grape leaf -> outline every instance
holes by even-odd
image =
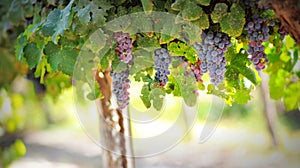
[[[200,43],[201,41],[201,34],[202,32],[200,28],[191,22],[187,23],[189,24],[184,24],[183,28],[182,26],[182,30],[180,34],[180,35],[185,42],[190,45],[192,45],[196,42]]]
[[[72,74],[73,76],[73,72],[75,64],[77,60],[78,53],[79,53],[78,51],[71,48],[64,48],[62,49],[60,54],[62,55],[62,60],[58,67],[58,70],[62,71],[63,73],[71,76]]]
[[[91,9],[90,10],[91,6],[89,5],[88,5],[83,8],[79,9],[78,13],[77,13],[79,21],[83,24],[85,25],[89,23],[88,22],[91,20],[91,16],[90,13],[89,13]]]
[[[20,21],[25,19],[24,15],[24,11],[22,9],[22,5],[20,1],[16,0],[12,1],[11,5],[7,14],[7,16],[10,22],[13,22],[11,23],[16,24],[20,22]]]
[[[26,37],[24,35],[20,35],[17,40],[17,42],[15,46],[15,49],[16,59],[19,61],[23,60],[22,59],[23,54],[23,50],[26,44],[27,44],[26,41]]]
[[[229,86],[233,87],[237,89],[240,89],[240,84],[239,73],[233,68],[231,66],[227,66],[226,68],[226,72],[225,74],[226,80]]]
[[[69,76],[60,72],[56,72],[58,73],[51,73],[47,75],[45,79],[45,83],[47,91],[47,94],[51,95],[55,100],[57,99],[60,94],[61,96],[61,94],[63,90],[72,86],[72,84]]]
[[[56,72],[58,69],[58,65],[62,62],[63,58],[63,56],[62,56],[60,48],[52,42],[47,42],[49,43],[45,46],[44,51],[44,52],[47,57],[49,63],[53,71]]]
[[[168,47],[168,49],[170,53],[171,56],[185,56],[185,57],[188,61],[192,63],[196,63],[198,61],[198,57],[196,51],[192,47],[187,45],[184,43],[180,43],[172,42]]]
[[[177,97],[181,96],[181,92],[178,81],[171,75],[169,77],[169,81],[167,85],[167,89],[171,91],[168,92],[170,93],[172,92],[174,96],[179,96]]]
[[[41,59],[42,53],[42,51],[38,48],[36,43],[35,42],[31,42],[27,44],[24,48],[24,57],[25,57],[30,69],[31,69],[37,66],[37,65]]]
[[[256,76],[253,70],[250,68],[246,66],[248,61],[248,56],[246,53],[242,53],[241,50],[238,54],[234,52],[235,48],[234,46],[229,48],[228,47],[228,51],[225,55],[226,59],[228,59],[227,61],[231,63],[227,66],[227,69],[229,69],[229,71],[227,71],[225,75],[227,76],[228,80],[233,80],[233,78],[239,79],[238,78],[238,74],[240,74],[247,78],[250,81],[255,85],[257,85],[257,81]],[[237,83],[232,83],[232,85],[237,86]],[[230,74],[231,73],[233,74]]]
[[[150,93],[150,100],[152,100],[152,104],[155,109],[159,111],[159,109],[160,111],[163,105],[165,94],[164,90],[162,88],[158,87],[152,87]]]
[[[214,23],[218,23],[223,16],[227,13],[228,7],[225,3],[217,3],[215,6],[213,11],[211,15],[211,18]]]
[[[192,1],[186,1],[181,13],[183,18],[188,21],[193,21],[198,19],[202,16],[204,12],[201,7],[200,7],[195,3]]]
[[[209,19],[208,15],[204,13],[198,20],[192,21],[193,24],[200,29],[208,29],[209,27]],[[200,40],[198,40],[199,42],[197,43],[201,43],[201,38],[197,38]]]
[[[71,18],[73,17],[73,12],[72,14],[71,10],[74,0],[71,0],[69,3],[63,10],[55,9],[49,13],[49,14],[45,23],[42,28],[43,30],[44,35],[49,36],[47,35],[52,35],[52,40],[56,45],[57,43],[57,39],[58,35],[62,35],[66,29],[68,29],[71,22]]]
[[[146,69],[154,66],[154,61],[153,57],[154,53],[154,49],[149,51],[148,51],[144,49],[138,49],[140,50],[136,50],[133,52],[134,60],[134,66],[132,66],[130,70],[130,74],[134,74],[140,71],[142,71]]]
[[[151,13],[153,9],[153,5],[152,0],[141,0],[143,8],[146,13],[147,14]]]
[[[269,85],[270,91],[270,97],[273,99],[279,99],[284,96],[285,85],[287,84],[286,77],[287,79],[290,75],[290,73],[282,69],[280,69],[275,73],[270,75]]]
[[[235,102],[239,104],[246,104],[250,99],[251,101],[251,98],[250,93],[251,89],[244,89],[246,88],[242,89],[236,90],[238,91],[234,94],[233,94],[232,98],[233,97]]]
[[[239,5],[235,4],[233,4],[230,9],[231,11],[223,16],[219,21],[222,32],[223,32],[229,35],[229,36],[236,37],[240,36],[243,30],[245,22],[245,11]]]
[[[152,38],[148,36],[140,37],[142,36],[137,36],[136,40],[138,47],[145,48],[150,48],[154,47],[155,48],[159,48],[160,46],[160,45],[157,39],[156,38]]]
[[[284,103],[287,111],[289,111],[294,110],[299,108],[300,104],[300,83],[298,82],[296,83],[289,84],[285,90],[284,95]]]
[[[91,22],[97,26],[100,26],[104,24],[106,20],[105,16],[107,16],[107,11],[112,7],[109,1],[104,0],[94,1],[79,0],[75,10],[78,11],[77,14],[78,17],[81,23],[85,25],[86,24],[91,21]]]
[[[231,65],[231,67],[235,69],[237,72],[241,74],[254,84],[255,84],[256,86],[257,82],[256,76],[254,72],[251,68],[245,66],[241,66]]]
[[[195,77],[192,75],[185,76],[184,73],[185,72],[184,68],[180,67],[179,67],[175,69],[172,69],[171,74],[169,77],[169,80],[171,84],[168,84],[168,89],[173,90],[173,95],[176,96],[182,96],[182,97],[187,105],[189,106],[193,106],[195,105],[197,100],[197,96],[195,93],[196,90],[198,90],[198,85],[196,81],[195,82]]]
[[[172,4],[171,5],[171,9],[176,11],[180,11],[181,10],[183,5],[184,5],[185,0],[177,0]]]
[[[143,87],[141,91],[141,95],[140,97],[144,104],[146,108],[150,108],[151,106],[150,95],[150,91],[147,85],[143,85]]]

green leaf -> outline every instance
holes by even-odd
[[[52,42],[47,42],[49,43],[45,46],[44,51],[45,55],[47,56],[48,62],[50,65],[53,71],[56,72],[58,69],[58,65],[62,62],[63,58],[63,54],[62,56],[61,51],[59,47]]]
[[[30,69],[31,69],[37,66],[37,65],[41,59],[41,50],[38,48],[36,43],[34,42],[30,42],[32,43],[29,43],[25,46],[24,51],[24,57],[25,57]]]
[[[208,29],[209,27],[209,19],[208,15],[204,13],[198,20],[194,21],[192,21],[193,25],[194,23],[196,27],[197,26],[198,28],[203,30],[204,29]],[[201,40],[198,42],[201,43]],[[201,39],[200,37],[199,39]]]
[[[213,11],[211,15],[211,18],[214,23],[218,23],[223,16],[227,13],[228,7],[225,3],[217,3],[215,6]]]
[[[167,89],[172,91],[174,96],[179,96],[177,97],[181,96],[181,92],[178,81],[171,75],[169,77],[169,81],[167,85]]]
[[[219,22],[221,27],[222,32],[226,33],[227,34],[232,37],[236,37],[240,36],[243,30],[245,22],[245,12],[243,9],[243,8],[236,4],[233,4],[231,8],[231,12],[224,15]]]
[[[153,87],[155,88],[151,88],[150,94],[150,98],[152,101],[153,107],[157,110],[159,111],[159,109],[160,111],[163,105],[165,94],[165,92],[161,89],[163,88],[157,87]]]
[[[141,0],[143,8],[146,13],[147,14],[151,13],[153,9],[153,5],[152,0]]]
[[[18,0],[14,0],[14,2],[13,0],[9,9],[9,13],[7,15],[8,18],[10,22],[11,22],[15,25],[19,23],[22,20],[24,20],[24,11],[22,9],[22,5],[20,1]]]
[[[182,16],[185,20],[192,21],[199,19],[203,14],[204,13],[201,7],[200,7],[195,3],[192,1],[186,1],[186,2],[183,9],[182,10]]]
[[[46,76],[45,80],[46,90],[47,88],[47,93],[55,99],[57,99],[60,94],[67,88],[71,87],[72,85],[71,81],[69,76],[60,72],[56,72],[58,73],[50,73]],[[83,95],[82,96],[83,98]]]
[[[112,7],[110,3],[110,1],[102,0],[95,1],[79,0],[79,1],[76,7],[77,13],[77,15],[81,23],[85,25],[86,24],[91,21],[94,25],[99,26],[104,25],[106,20],[105,16],[107,16],[106,10],[107,11]]]
[[[241,74],[245,77],[255,85],[257,84],[257,81],[256,76],[254,72],[251,68],[244,66],[239,66],[231,65],[231,67],[235,69],[237,72]]]
[[[16,59],[19,61],[23,60],[22,59],[23,53],[23,49],[26,44],[27,44],[26,37],[24,35],[20,35],[17,40],[17,44],[15,45],[15,49]]]
[[[91,35],[88,40],[85,44],[86,44],[85,47],[89,49],[95,53],[99,53],[104,48],[106,44],[107,38],[104,33],[101,29],[99,29]]]
[[[88,5],[83,8],[79,9],[78,14],[77,13],[80,22],[85,25],[88,24],[88,23],[91,19],[90,12],[91,8],[90,10],[91,7],[92,6]]]
[[[300,84],[298,81],[297,83],[293,83],[288,85],[284,93],[284,103],[287,111],[296,110],[294,109],[299,109],[300,103]]]
[[[140,97],[144,104],[146,108],[150,108],[151,106],[150,95],[150,91],[147,85],[143,85],[143,87],[141,91],[141,95]]]
[[[180,34],[182,38],[187,44],[192,45],[196,42],[200,43],[201,41],[201,34],[202,32],[200,28],[195,25],[191,22],[188,23],[183,25],[182,30]]]
[[[285,42],[286,40],[285,45],[285,47],[288,49],[290,49],[294,47],[295,43],[294,39],[290,36],[289,35],[285,37]]]
[[[186,59],[191,63],[196,63],[198,61],[198,57],[196,52],[194,48],[185,44],[186,43],[179,43],[181,42],[175,43],[177,42],[172,42],[168,47],[168,49],[170,53],[171,56],[185,56]]]
[[[279,99],[284,95],[285,85],[287,84],[286,77],[287,79],[290,75],[290,73],[284,70],[280,69],[277,72],[270,75],[269,85],[270,91],[270,97],[274,99]]]
[[[227,67],[228,72],[226,72],[226,77],[227,75],[228,79],[232,80],[234,79],[229,79],[235,77],[237,81],[238,77],[239,79],[238,74],[240,74],[242,75],[250,81],[255,85],[257,85],[257,81],[256,76],[253,70],[250,68],[246,66],[248,61],[249,61],[248,56],[245,52],[244,55],[242,52],[238,53],[235,53],[235,47],[233,46],[234,47],[230,47],[225,55],[226,59],[229,59],[227,60],[230,64]],[[232,82],[231,81],[232,85],[237,86],[237,82],[234,83]]]
[[[181,10],[183,5],[184,5],[185,0],[177,0],[171,5],[171,9],[176,11],[180,11]]]
[[[159,41],[155,38],[147,36],[141,37],[142,36],[137,36],[136,40],[138,47],[145,48],[159,48],[160,46]]]
[[[225,74],[226,80],[229,86],[234,87],[232,88],[240,89],[240,84],[239,73],[235,70],[237,69],[232,68],[231,66],[227,66],[226,68],[226,72]]]
[[[45,35],[52,35],[52,40],[56,45],[58,40],[57,39],[58,35],[62,35],[66,29],[68,29],[71,22],[71,18],[73,17],[73,12],[72,14],[71,10],[74,0],[71,0],[67,6],[62,10],[55,9],[48,14],[47,20],[43,27],[43,31]]]
[[[244,104],[248,103],[249,100],[251,100],[250,91],[252,90],[244,89],[240,89],[242,90],[237,90],[237,91],[233,96],[235,102],[239,104]]]
[[[71,48],[63,48],[61,51],[62,58],[63,58],[61,63],[59,64],[58,69],[59,70],[63,72],[64,74],[69,75],[73,75],[73,72],[75,64],[77,60],[77,57],[79,52]]]
[[[199,4],[205,6],[209,6],[210,5],[210,1],[212,0],[194,0]]]
[[[154,49],[149,51],[142,49],[138,49],[140,50],[136,50],[132,53],[134,57],[134,66],[131,67],[130,74],[134,74],[141,71],[145,70],[147,68],[153,67],[154,65],[154,61],[153,57],[154,53]]]

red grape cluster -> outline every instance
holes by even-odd
[[[132,39],[130,37],[129,33],[117,32],[115,34],[114,32],[114,37],[116,40],[116,42],[117,46],[116,51],[121,61],[123,61],[125,63],[130,63],[133,57],[132,54]]]
[[[265,68],[265,63],[269,62],[266,56],[268,56],[264,53],[265,47],[261,44],[269,40],[269,30],[268,24],[266,18],[259,17],[258,15],[254,15],[252,19],[248,20],[248,21],[244,29],[248,32],[247,36],[246,37],[249,41],[249,47],[247,51],[250,56],[250,60],[255,66],[257,70],[261,70]]]

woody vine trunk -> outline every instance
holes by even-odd
[[[103,157],[102,161],[103,163],[103,167],[112,168],[123,168],[134,167],[134,163],[133,159],[128,159],[127,156],[132,156],[132,150],[131,143],[126,141],[130,141],[129,135],[125,140],[125,131],[127,128],[127,132],[130,132],[130,125],[125,123],[123,112],[128,112],[125,110],[121,110],[112,105],[111,99],[112,97],[112,79],[109,70],[102,72],[99,68],[95,75],[95,80],[99,83],[99,88],[103,96],[103,98],[97,100],[97,105],[99,110],[100,130],[101,139],[101,143],[105,149],[103,151]],[[113,153],[115,152],[120,153],[121,155]]]

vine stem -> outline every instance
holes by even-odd
[[[126,155],[132,156],[132,147],[131,143],[126,142],[126,140],[130,142],[130,136],[125,140],[125,132],[127,128],[130,133],[130,124],[125,125],[124,122],[123,110],[121,110],[112,105],[111,101],[112,95],[112,79],[110,75],[110,71],[108,70],[102,72],[99,68],[94,74],[96,82],[99,84],[99,89],[104,97],[97,100],[97,104],[101,110],[99,116],[100,114],[100,121],[101,141],[104,145],[105,149],[103,155],[103,167],[112,168],[128,168],[129,163]],[[116,151],[121,151],[121,156],[113,153]],[[134,161],[132,158],[132,162],[130,162],[131,167],[134,168]],[[116,122],[113,118],[115,116],[119,117]],[[125,150],[128,148],[130,150]],[[100,75],[98,74],[103,73]]]
[[[263,100],[264,115],[266,119],[267,123],[268,130],[270,135],[272,139],[273,146],[277,146],[278,144],[278,140],[277,138],[275,125],[276,119],[276,115],[277,111],[275,107],[275,102],[271,100],[268,86],[269,76],[260,71],[259,70],[259,74],[262,79],[262,82],[260,88],[260,93]]]

